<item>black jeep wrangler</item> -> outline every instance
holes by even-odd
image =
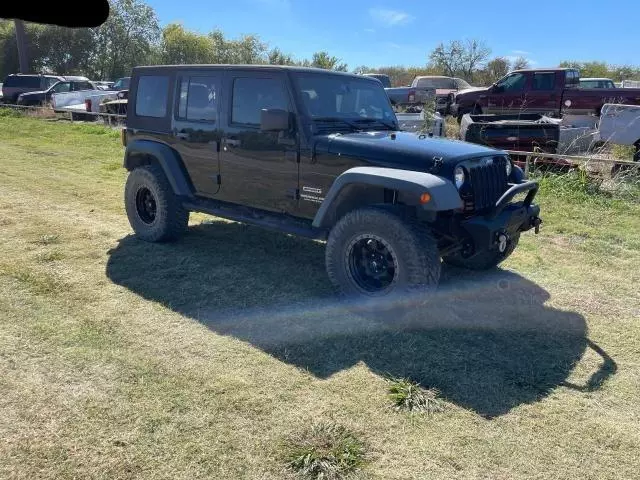
[[[540,226],[539,207],[532,203],[539,186],[525,177],[504,152],[472,144],[399,131],[397,120],[383,86],[374,78],[322,70],[276,66],[199,65],[136,67],[131,80],[127,126],[122,135],[126,148],[124,166],[129,172],[124,197],[128,218],[138,238],[153,242],[174,240],[186,231],[190,210],[326,241],[326,266],[330,280],[345,295],[379,296],[430,288],[439,282],[441,261],[470,269],[486,269],[496,266],[513,252],[523,231]],[[520,202],[513,198],[522,193]]]

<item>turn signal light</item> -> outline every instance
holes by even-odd
[[[425,204],[429,202],[431,200],[431,196],[429,193],[425,192],[426,193],[421,194],[420,198],[420,202],[421,204]]]

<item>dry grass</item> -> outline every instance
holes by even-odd
[[[132,237],[122,207],[123,171],[117,133],[100,127],[0,116],[0,455],[0,478],[145,478],[283,478],[282,442],[311,424],[333,422],[358,433],[371,459],[360,472],[366,478],[634,479],[640,469],[640,388],[640,293],[640,206],[633,199],[559,188],[546,181],[540,195],[545,223],[539,237],[527,233],[504,271],[481,275],[446,269],[440,293],[426,307],[399,302],[386,320],[348,311],[335,301],[324,272],[322,244],[192,214],[190,234],[174,245],[146,245]],[[437,389],[447,408],[437,415],[413,415],[389,409],[387,374]]]

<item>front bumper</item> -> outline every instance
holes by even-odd
[[[537,234],[542,221],[539,216],[540,210],[539,206],[532,203],[538,191],[538,182],[526,181],[518,184],[514,184],[506,191],[489,212],[483,215],[478,215],[462,221],[460,225],[470,237],[475,252],[499,248],[501,236],[512,237],[518,233],[534,228]],[[522,201],[511,203],[515,196],[526,191],[526,197]]]

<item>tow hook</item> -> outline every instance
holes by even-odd
[[[506,233],[499,233],[498,238],[498,249],[500,253],[504,253],[507,247],[507,245],[509,238]]]
[[[539,217],[535,217],[531,219],[531,224],[534,228],[535,235],[536,234],[538,234],[540,230],[540,226],[542,222],[542,221]]]

